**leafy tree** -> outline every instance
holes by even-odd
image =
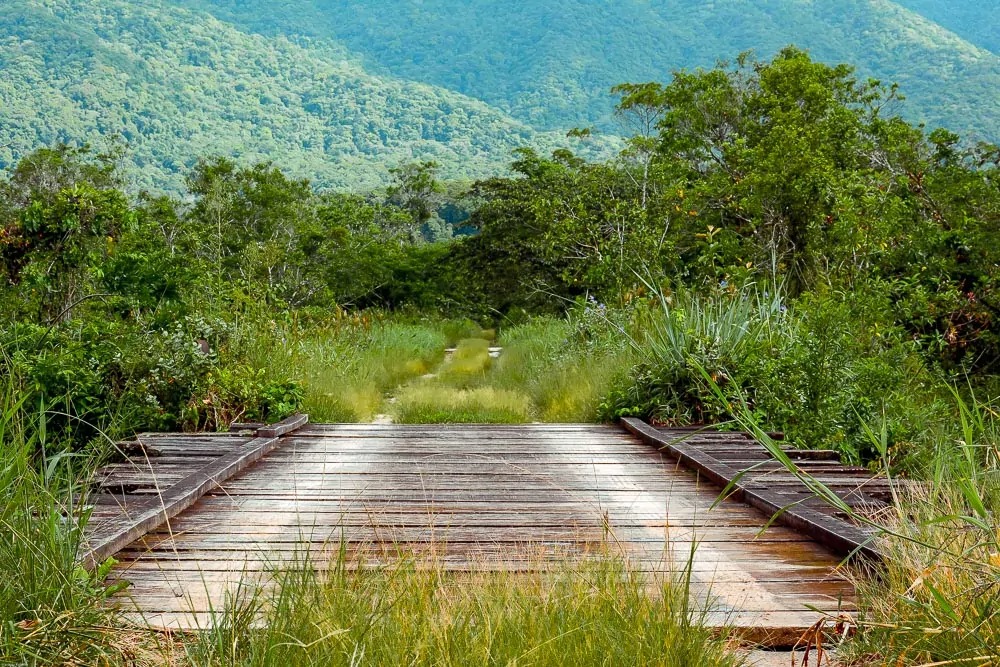
[[[94,287],[102,274],[102,262],[112,253],[121,235],[134,221],[134,215],[124,194],[118,188],[113,168],[100,155],[92,160],[88,149],[60,148],[39,150],[19,165],[3,188],[5,220],[0,225],[0,259],[7,282],[19,286],[23,297],[22,306],[45,322],[71,318],[74,307],[94,294]]]
[[[416,241],[423,237],[433,241],[447,241],[452,236],[450,228],[437,214],[444,201],[444,186],[436,177],[441,165],[432,161],[408,163],[390,170],[393,180],[387,191],[388,198],[390,203],[408,212],[411,217],[411,238]]]

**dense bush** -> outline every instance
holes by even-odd
[[[879,423],[894,454],[913,463],[928,452],[919,451],[928,427],[949,416],[939,397],[939,379],[928,369],[917,345],[892,324],[882,300],[846,300],[844,295],[811,295],[789,302],[778,289],[762,294],[755,286],[740,290],[721,290],[708,297],[682,292],[661,296],[652,308],[639,307],[630,333],[639,359],[629,376],[624,377],[602,402],[603,417],[638,416],[669,424],[726,423],[746,406],[760,425],[785,433],[790,442],[808,447],[826,447],[840,451],[850,461],[869,462],[879,458],[864,427]]]
[[[78,447],[99,436],[114,437],[141,430],[220,429],[237,420],[276,421],[297,410],[302,401],[301,389],[291,379],[273,376],[236,358],[230,353],[227,325],[198,318],[182,320],[166,330],[144,330],[133,325],[95,320],[72,327],[44,327],[19,323],[0,330],[0,369],[7,376],[18,378],[27,406],[44,412],[53,441],[65,440]]]

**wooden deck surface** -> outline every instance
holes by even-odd
[[[555,560],[612,553],[626,557],[634,569],[660,573],[680,570],[691,555],[695,595],[711,608],[709,622],[755,628],[754,639],[799,633],[820,619],[819,610],[853,610],[853,588],[839,575],[839,558],[810,538],[780,525],[762,531],[770,517],[741,502],[728,501],[713,508],[720,490],[620,427],[591,425],[449,426],[309,425],[281,438],[279,447],[167,523],[121,551],[115,575],[133,582],[124,600],[153,625],[180,628],[204,627],[239,582],[264,581],[273,567],[301,559],[305,552],[321,568],[341,546],[360,565],[389,562],[401,553],[427,559],[452,571],[536,570]]]

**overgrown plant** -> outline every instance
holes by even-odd
[[[865,610],[854,652],[860,655],[878,653],[887,664],[987,665],[1000,663],[1000,518],[1000,425],[994,405],[953,389],[955,421],[950,429],[935,434],[935,456],[929,468],[927,482],[909,485],[898,494],[899,511],[888,518],[879,547],[885,555],[881,576],[858,580],[858,588]],[[885,440],[877,429],[869,431],[874,440]]]
[[[252,596],[220,613],[216,630],[202,634],[189,652],[189,661],[198,666],[337,665],[380,665],[427,664],[447,666],[514,665],[696,665],[708,667],[736,667],[744,662],[702,626],[685,593],[684,581],[651,581],[614,559],[579,564],[563,563],[533,574],[511,573],[454,574],[432,564],[419,564],[402,554],[397,565],[357,570],[340,554],[327,574],[317,574],[307,566],[279,575],[271,593]]]
[[[639,361],[626,385],[613,392],[605,402],[603,413],[608,418],[632,415],[677,423],[703,423],[727,419],[726,406],[715,401],[702,379],[699,369],[706,368],[713,381],[723,386],[738,381],[736,371],[745,358],[780,332],[786,321],[782,290],[761,291],[753,284],[738,290],[723,289],[709,296],[702,296],[683,290],[669,292],[647,285],[655,294],[651,307],[639,311],[629,339]]]
[[[144,651],[144,643],[117,627],[115,612],[104,603],[116,590],[103,586],[112,560],[89,573],[78,564],[77,557],[87,516],[78,480],[88,467],[80,454],[66,453],[47,455],[44,420],[27,412],[23,403],[25,396],[12,376],[0,381],[0,582],[0,663],[9,664],[42,665],[125,664]]]
[[[800,469],[761,427],[745,401],[733,406],[736,422],[756,437],[782,465],[816,495],[845,516],[873,530],[872,544],[882,556],[880,562],[854,572],[862,610],[856,621],[859,636],[843,650],[860,664],[965,666],[997,664],[1000,658],[1000,522],[996,517],[1000,502],[1000,422],[993,406],[952,388],[954,424],[934,435],[937,453],[922,482],[897,483],[893,488],[894,511],[871,516],[855,509],[824,483]],[[885,474],[889,474],[889,437],[884,424],[862,424],[872,447],[880,454]],[[705,372],[705,379],[719,400],[732,400]]]

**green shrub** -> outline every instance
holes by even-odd
[[[728,406],[717,401],[705,383],[705,374],[722,386],[739,384],[738,372],[745,360],[774,338],[783,336],[789,322],[779,289],[768,295],[751,286],[741,290],[723,291],[704,297],[685,291],[668,294],[659,291],[653,308],[637,311],[637,318],[632,327],[632,345],[639,360],[628,379],[611,391],[602,405],[602,415],[609,419],[625,416],[635,416],[676,424],[702,423],[724,421],[728,416]]]
[[[601,403],[601,416],[608,419],[632,415],[670,424],[728,423],[734,402],[746,402],[762,425],[785,434],[790,442],[809,448],[833,448],[853,462],[869,462],[878,457],[864,432],[863,423],[884,422],[897,463],[909,467],[919,464],[927,429],[946,415],[934,376],[924,364],[918,348],[884,317],[879,298],[856,294],[808,295],[786,306],[778,291],[768,295],[749,288],[701,297],[686,293],[660,296],[656,307],[639,315],[633,328],[632,341],[638,361],[628,376],[621,376]],[[714,382],[728,398],[721,401],[711,387]]]

